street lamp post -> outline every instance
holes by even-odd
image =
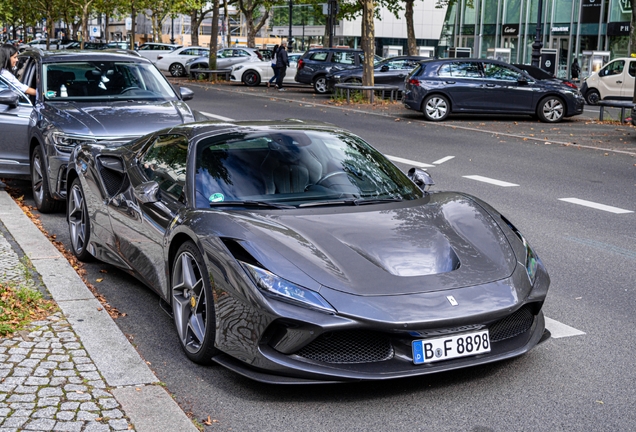
[[[293,0],[289,0],[289,27],[288,44],[288,48],[287,48],[289,52],[292,52],[292,39],[293,41],[292,28],[293,8]]]
[[[173,44],[175,43],[174,34],[174,16],[172,13],[171,18],[171,36],[170,43]]]
[[[536,29],[536,33],[534,42],[532,45],[532,61],[531,63],[533,66],[540,67],[540,63],[541,49],[543,47],[542,40],[542,8],[543,0],[538,0],[538,8]]]

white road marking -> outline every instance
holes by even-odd
[[[597,203],[576,198],[560,198],[559,200],[588,207],[609,212],[617,214],[633,213],[633,211],[610,206]]]
[[[492,184],[503,187],[511,187],[520,186],[517,184],[511,183],[499,180],[489,178],[477,175],[471,175],[462,177],[466,178]]]
[[[421,168],[434,167],[434,165],[428,164],[423,163],[411,160],[388,155],[385,155],[387,158],[395,162],[401,163]]]
[[[456,156],[448,156],[433,162],[434,165],[442,164],[443,163],[454,158]]]
[[[551,337],[556,339],[561,338],[574,336],[585,335],[586,333],[552,319],[545,316],[545,322],[546,328],[551,332]]]
[[[199,112],[202,114],[208,117],[215,119],[224,121],[233,122],[236,120],[229,118],[214,114],[205,112]]]

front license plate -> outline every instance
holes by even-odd
[[[458,335],[412,341],[413,360],[414,364],[418,364],[429,363],[489,352],[491,350],[488,330],[481,331]]]

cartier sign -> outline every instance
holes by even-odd
[[[502,30],[503,35],[513,36],[517,36],[519,33],[519,24],[504,24]]]

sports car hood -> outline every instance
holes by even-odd
[[[509,277],[515,268],[516,258],[507,239],[493,218],[469,197],[451,193],[436,193],[427,199],[399,203],[392,205],[308,209],[302,212],[293,211],[265,216],[256,213],[233,220],[242,227],[241,244],[271,271],[298,284],[309,286],[310,281],[304,280],[302,273],[322,286],[356,295],[392,295],[435,291],[491,282]]]
[[[50,102],[42,113],[46,120],[66,133],[103,137],[137,137],[153,132],[162,128],[194,121],[193,113],[184,102],[178,100],[174,101],[128,101],[88,103],[84,102]]]

